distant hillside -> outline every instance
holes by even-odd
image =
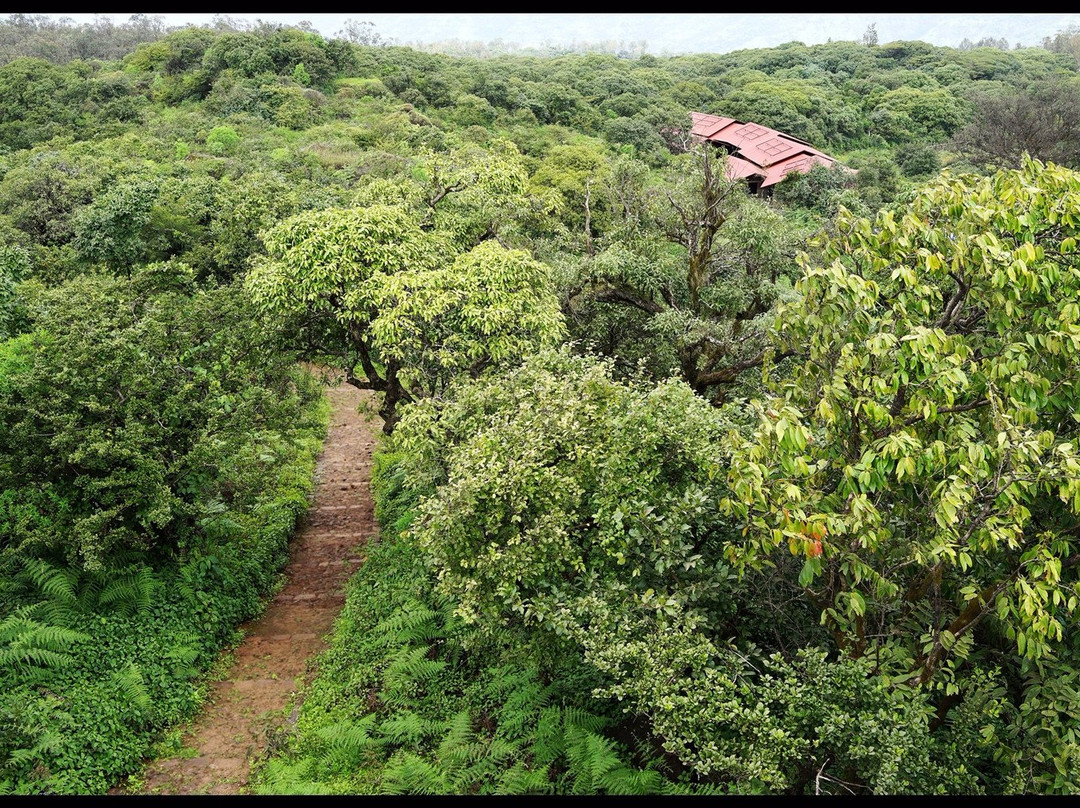
[[[458,14],[367,14],[362,17],[373,21],[380,33],[403,44],[430,43],[453,40],[487,43],[496,40],[525,47],[549,43],[561,45],[612,40],[630,43],[646,40],[648,53],[728,52],[737,49],[769,47],[791,41],[815,44],[835,40],[859,40],[870,24],[875,24],[880,42],[912,39],[954,48],[965,39],[975,42],[986,37],[1007,39],[1011,45],[1033,46],[1067,26],[1080,24],[1080,14],[1053,13],[1033,14],[855,14],[818,13],[794,15],[761,14]]]

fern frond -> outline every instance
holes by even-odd
[[[68,655],[40,648],[14,648],[0,649],[0,668],[25,670],[29,668],[57,668],[71,662],[73,658]]]
[[[606,727],[610,724],[610,720],[604,717],[593,714],[581,708],[572,706],[564,708],[564,724],[568,727],[573,726],[594,733],[598,732]]]
[[[460,773],[467,780],[482,779],[483,770],[495,765],[495,761],[491,760],[489,756],[489,746],[481,741],[453,747],[443,754],[440,748],[439,761],[448,771],[456,776]]]
[[[97,599],[99,605],[106,605],[129,616],[136,612],[143,615],[148,612],[153,600],[153,595],[160,583],[150,568],[143,565],[135,571],[115,576],[106,583]]]
[[[563,710],[557,707],[549,707],[542,710],[537,721],[533,742],[530,749],[537,766],[547,767],[562,755],[565,743],[563,724]]]
[[[437,623],[443,627],[443,636],[453,636],[465,625],[457,612],[458,603],[455,599],[443,594],[436,594],[435,607],[437,615]]]
[[[376,718],[374,714],[368,714],[356,722],[342,722],[320,728],[317,733],[327,744],[326,759],[336,769],[348,769],[360,764],[365,753],[383,746],[382,739],[371,737],[371,731],[375,724]]]
[[[566,757],[569,763],[567,775],[572,781],[572,794],[593,794],[601,790],[605,775],[622,765],[613,741],[594,732],[584,729],[576,723],[568,723],[565,730],[566,742]]]
[[[52,600],[71,605],[75,604],[77,600],[77,592],[76,588],[79,580],[79,575],[76,570],[69,568],[58,568],[41,559],[31,558],[24,561],[24,570],[25,574],[41,594]]]
[[[494,761],[501,763],[512,758],[520,757],[523,745],[521,741],[508,739],[500,737],[494,737],[487,746],[486,754]]]
[[[500,703],[504,701],[513,690],[537,681],[537,673],[535,668],[529,667],[524,667],[514,664],[506,664],[500,666],[489,668],[487,672],[484,693],[491,700]]]
[[[598,780],[599,787],[607,794],[622,795],[642,795],[662,793],[666,780],[659,772],[653,769],[638,769],[620,765],[604,773]]]
[[[175,644],[168,650],[168,657],[171,663],[170,669],[173,675],[179,679],[188,679],[197,676],[200,671],[196,664],[200,653],[199,648],[200,640],[192,631],[178,632],[175,638]]]
[[[0,643],[14,643],[23,638],[31,636],[34,631],[42,625],[36,621],[27,616],[28,608],[24,608],[0,621]]]
[[[22,766],[41,759],[45,754],[56,751],[61,747],[62,738],[59,733],[49,730],[45,730],[37,738],[35,743],[32,747],[15,749],[9,754],[8,765]]]
[[[77,600],[75,607],[78,612],[86,613],[92,611],[98,604],[100,595],[104,587],[103,581],[96,576],[91,576],[83,579],[79,588]]]
[[[384,735],[392,742],[396,744],[418,745],[432,732],[429,723],[424,721],[419,715],[412,711],[404,710],[393,717],[382,722],[381,729]]]
[[[415,648],[404,648],[392,656],[383,676],[383,681],[386,692],[386,701],[391,704],[397,703],[403,691],[407,690],[412,686],[436,675],[446,668],[446,661],[427,659],[428,649],[422,646]]]
[[[527,731],[528,727],[532,726],[549,699],[549,692],[536,678],[535,673],[531,672],[529,676],[521,678],[506,695],[498,711],[498,721],[501,734],[511,737],[518,737]]]
[[[322,795],[334,793],[328,786],[310,778],[310,762],[306,760],[297,764],[291,764],[277,758],[269,758],[260,773],[260,792],[277,795]]]
[[[402,751],[395,754],[384,768],[380,791],[385,794],[449,794],[450,790],[443,774],[434,766],[415,753]]]
[[[133,663],[129,663],[125,669],[113,673],[110,680],[114,687],[123,695],[126,700],[137,708],[139,712],[144,714],[148,712],[152,705],[152,700],[139,667]]]
[[[65,627],[46,624],[30,618],[36,608],[37,604],[21,608],[0,622],[0,642],[10,642],[30,646],[39,646],[58,651],[73,643],[90,639],[88,635]]]
[[[498,795],[543,794],[554,794],[554,785],[549,778],[547,766],[537,769],[528,769],[520,762],[504,772],[499,779],[494,791]]]
[[[28,617],[43,623],[58,626],[69,626],[78,620],[83,613],[81,606],[77,601],[73,604],[48,599],[33,604],[29,604],[25,607],[25,613]]]
[[[418,642],[429,643],[434,640],[444,638],[446,633],[439,619],[440,615],[430,607],[417,601],[409,601],[395,614],[378,624],[375,631],[398,643],[409,643]]]
[[[466,758],[462,761],[461,750],[468,749],[476,737],[471,726],[472,721],[469,709],[458,711],[448,723],[448,732],[439,745],[438,753],[440,759],[449,760],[457,760],[461,762],[473,762]]]
[[[72,644],[90,639],[88,635],[64,627],[42,623],[27,616],[35,611],[34,605],[20,609],[0,622],[0,670],[17,670],[24,674],[48,668],[59,668],[70,663],[73,658],[65,652]]]
[[[677,782],[666,780],[659,793],[667,795],[725,795],[729,793],[727,789],[719,785],[711,784],[696,784]]]

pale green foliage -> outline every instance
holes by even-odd
[[[586,197],[590,200],[591,217],[604,219],[611,207],[605,200],[607,188],[612,179],[612,168],[607,153],[597,145],[583,142],[579,144],[565,144],[553,146],[529,180],[530,190],[537,195],[556,195],[564,221],[574,230],[584,226]]]
[[[311,76],[305,68],[302,62],[298,62],[293,70],[292,77],[299,85],[307,86],[311,84]]]
[[[240,136],[233,127],[226,125],[219,125],[212,128],[206,137],[205,142],[209,150],[216,154],[223,154],[232,152],[241,140]]]
[[[469,370],[474,371],[490,363],[516,362],[543,344],[555,344],[562,336],[562,317],[547,278],[547,268],[521,250],[508,250],[490,240],[455,258],[452,266],[386,277],[379,292],[379,315],[371,322],[371,333],[385,355],[396,357],[403,367],[402,378],[409,388],[438,392],[451,375]]]
[[[439,393],[454,375],[465,372],[475,375],[490,365],[514,362],[544,346],[558,342],[563,336],[562,318],[544,266],[522,251],[507,249],[494,242],[484,242],[465,253],[455,255],[452,236],[422,230],[408,210],[400,206],[374,205],[365,208],[339,209],[303,213],[284,222],[265,235],[269,257],[256,263],[247,281],[254,298],[265,311],[293,315],[312,313],[331,316],[345,334],[346,344],[326,345],[327,351],[343,348],[356,351],[345,367],[351,381],[384,392],[383,414],[389,431],[394,425],[397,400],[411,400]],[[364,367],[364,381],[351,376],[358,361]]]
[[[531,193],[528,172],[515,145],[507,140],[495,139],[485,149],[474,145],[457,147],[442,151],[421,151],[409,155],[411,168],[408,174],[387,178],[363,178],[355,192],[354,203],[363,206],[388,203],[406,206],[426,229],[434,229],[450,237],[457,250],[465,250],[490,237],[511,238],[525,225],[534,225],[543,213],[558,204],[558,196],[550,193]]]
[[[697,773],[724,784],[730,793],[771,793],[807,789],[822,793],[880,793],[975,792],[979,788],[968,756],[954,754],[944,733],[936,738],[927,731],[934,709],[915,691],[891,689],[886,681],[873,675],[869,660],[831,662],[823,649],[803,649],[790,662],[777,653],[762,659],[752,648],[749,657],[734,647],[708,641],[707,631],[678,619],[658,621],[652,635],[639,631],[617,635],[622,646],[610,635],[585,642],[586,660],[615,675],[615,683],[599,692],[647,710],[666,746]]]
[[[269,255],[256,262],[246,282],[256,302],[266,310],[282,314],[310,311],[331,313],[339,322],[346,324],[356,319],[370,320],[380,297],[380,277],[410,269],[423,270],[434,266],[437,254],[435,243],[423,233],[403,208],[374,204],[370,207],[305,212],[290,218],[265,234],[264,241]]]
[[[1027,159],[1022,169],[985,178],[945,176],[922,190],[902,213],[880,212],[874,222],[841,214],[821,266],[806,263],[800,301],[781,310],[777,323],[786,344],[805,352],[806,362],[759,411],[761,427],[751,441],[736,440],[724,509],[744,523],[746,539],[730,543],[726,556],[739,570],[773,565],[777,553],[806,556],[799,582],[847,656],[871,655],[884,673],[959,694],[973,662],[1003,635],[1024,670],[1053,657],[1076,618],[1080,463],[1076,414],[1080,408],[1080,269],[1076,249],[1080,228],[1080,174]],[[1071,720],[1057,730],[1067,738],[1077,731]]]
[[[610,600],[610,608],[648,614],[687,607],[714,595],[715,583],[707,541],[717,524],[710,472],[714,465],[716,443],[727,422],[685,385],[674,380],[651,389],[614,382],[606,363],[550,352],[529,359],[524,366],[504,376],[460,389],[452,403],[413,407],[401,422],[400,447],[417,459],[413,485],[442,484],[422,505],[413,533],[437,566],[441,586],[459,600],[459,612],[468,620],[494,625],[507,621],[530,623],[555,621],[565,630],[596,610],[591,599]]]

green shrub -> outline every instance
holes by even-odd
[[[220,125],[212,128],[206,137],[205,142],[210,151],[215,154],[227,154],[232,152],[241,139],[233,127],[225,125]]]

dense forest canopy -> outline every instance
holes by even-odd
[[[1077,31],[1068,29],[1032,48],[861,40],[665,57],[610,54],[452,56],[388,44],[360,21],[334,37],[269,23],[167,29],[154,17],[80,26],[13,14],[0,28],[0,793],[103,793],[160,751],[167,731],[199,709],[201,675],[273,589],[307,494],[328,414],[315,367],[375,394],[383,431],[373,487],[383,536],[350,586],[345,612],[290,733],[261,764],[256,788],[269,793],[1076,793],[1080,788],[1077,615],[1080,551],[1080,141]],[[762,196],[727,175],[723,153],[688,137],[691,110],[757,122],[810,142],[842,165],[793,174]]]

